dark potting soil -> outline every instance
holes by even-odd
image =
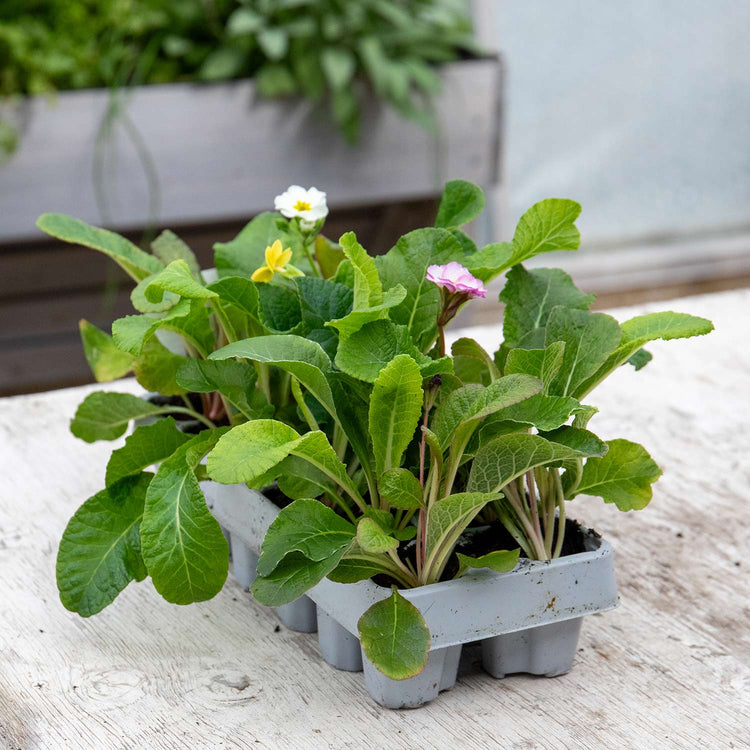
[[[182,432],[189,434],[197,434],[206,428],[206,425],[193,418],[189,414],[179,413],[168,415],[174,418]],[[159,394],[150,394],[146,400],[157,406],[173,406],[184,407],[185,403],[180,396],[166,396]],[[203,406],[200,394],[194,393],[188,393],[187,397],[192,407],[196,412],[203,413]],[[218,426],[224,426],[229,424],[228,419],[224,416],[214,422]]]

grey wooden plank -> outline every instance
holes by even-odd
[[[638,312],[668,307],[713,318],[718,329],[708,337],[651,345],[656,358],[639,374],[625,367],[593,394],[600,410],[591,427],[605,438],[624,437],[643,442],[665,471],[648,510],[624,514],[594,498],[577,498],[568,513],[599,530],[614,544],[622,602],[619,610],[586,619],[576,665],[570,674],[553,679],[516,676],[498,682],[480,672],[461,679],[456,688],[423,709],[391,713],[370,703],[359,674],[336,672],[320,660],[315,636],[279,630],[273,615],[230,582],[213,601],[178,609],[161,601],[148,582],[130,586],[110,609],[87,621],[62,610],[53,584],[56,544],[69,516],[81,501],[100,489],[111,443],[84,444],[67,433],[68,419],[89,387],[0,401],[0,449],[7,466],[0,506],[0,746],[58,750],[62,748],[280,748],[507,748],[551,750],[750,748],[750,643],[747,638],[750,540],[740,514],[750,501],[746,463],[750,354],[743,329],[735,324],[750,303],[750,291],[695,298],[613,312],[620,321]],[[491,346],[499,334],[497,326],[464,332]],[[110,384],[111,389],[138,391],[132,380]]]
[[[166,224],[238,218],[272,208],[273,197],[292,183],[315,185],[327,191],[332,206],[353,206],[427,197],[439,193],[446,178],[463,177],[488,186],[497,181],[495,160],[490,157],[497,149],[498,60],[484,59],[442,65],[443,91],[435,103],[440,132],[436,138],[373,99],[365,109],[361,141],[355,148],[347,144],[331,125],[328,115],[313,103],[298,100],[268,101],[257,98],[252,80],[213,85],[175,84],[139,87],[128,94],[126,112],[150,150],[161,183],[159,220]],[[92,181],[95,137],[109,97],[105,90],[60,93],[54,102],[41,98],[24,101],[20,117],[25,124],[18,153],[0,172],[0,240],[35,236],[34,221],[44,210],[69,213],[94,223],[102,221]],[[113,168],[107,172],[106,183],[111,205],[111,225],[120,228],[145,226],[151,217],[144,170],[120,125],[116,127],[115,147],[108,153]]]

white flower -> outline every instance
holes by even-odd
[[[317,221],[325,218],[328,214],[328,209],[326,201],[326,193],[321,191],[314,187],[307,190],[297,185],[292,185],[282,194],[275,197],[274,206],[284,217],[289,218],[299,217],[301,229],[311,230]]]

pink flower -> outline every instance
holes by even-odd
[[[439,286],[446,288],[449,292],[465,294],[472,298],[486,296],[486,289],[482,281],[473,276],[468,269],[457,262],[452,261],[443,265],[431,265],[427,268],[426,279]]]

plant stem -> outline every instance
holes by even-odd
[[[311,252],[310,247],[313,243],[308,243],[307,241],[303,241],[303,250],[315,276],[320,277],[322,276],[314,260],[313,256]]]
[[[412,572],[406,567],[399,557],[395,550],[389,550],[387,554],[401,572],[404,574],[405,578],[404,582],[410,587],[416,586],[418,582],[413,576]]]
[[[532,519],[532,523],[536,531],[539,538],[543,538],[539,519],[537,496],[533,473],[530,469],[526,474],[526,479],[528,487],[529,502],[531,509]]]
[[[534,558],[533,546],[516,524],[511,518],[510,514],[502,506],[500,501],[494,501],[494,509],[496,514],[505,528],[519,545],[530,560]]]
[[[169,406],[161,409],[157,413],[161,414],[173,412],[186,414],[201,422],[208,427],[212,429],[216,428],[216,425],[210,420],[191,408],[175,406]]]
[[[557,505],[558,509],[557,528],[557,539],[552,557],[555,558],[559,557],[561,553],[564,539],[566,522],[565,509],[565,501],[559,472],[553,468],[557,493]]]
[[[543,542],[537,534],[531,523],[529,518],[524,509],[519,497],[516,489],[512,482],[504,486],[501,491],[504,493],[506,498],[516,514],[523,527],[526,534],[534,549],[534,555],[533,559],[544,560],[549,559],[544,546]]]

